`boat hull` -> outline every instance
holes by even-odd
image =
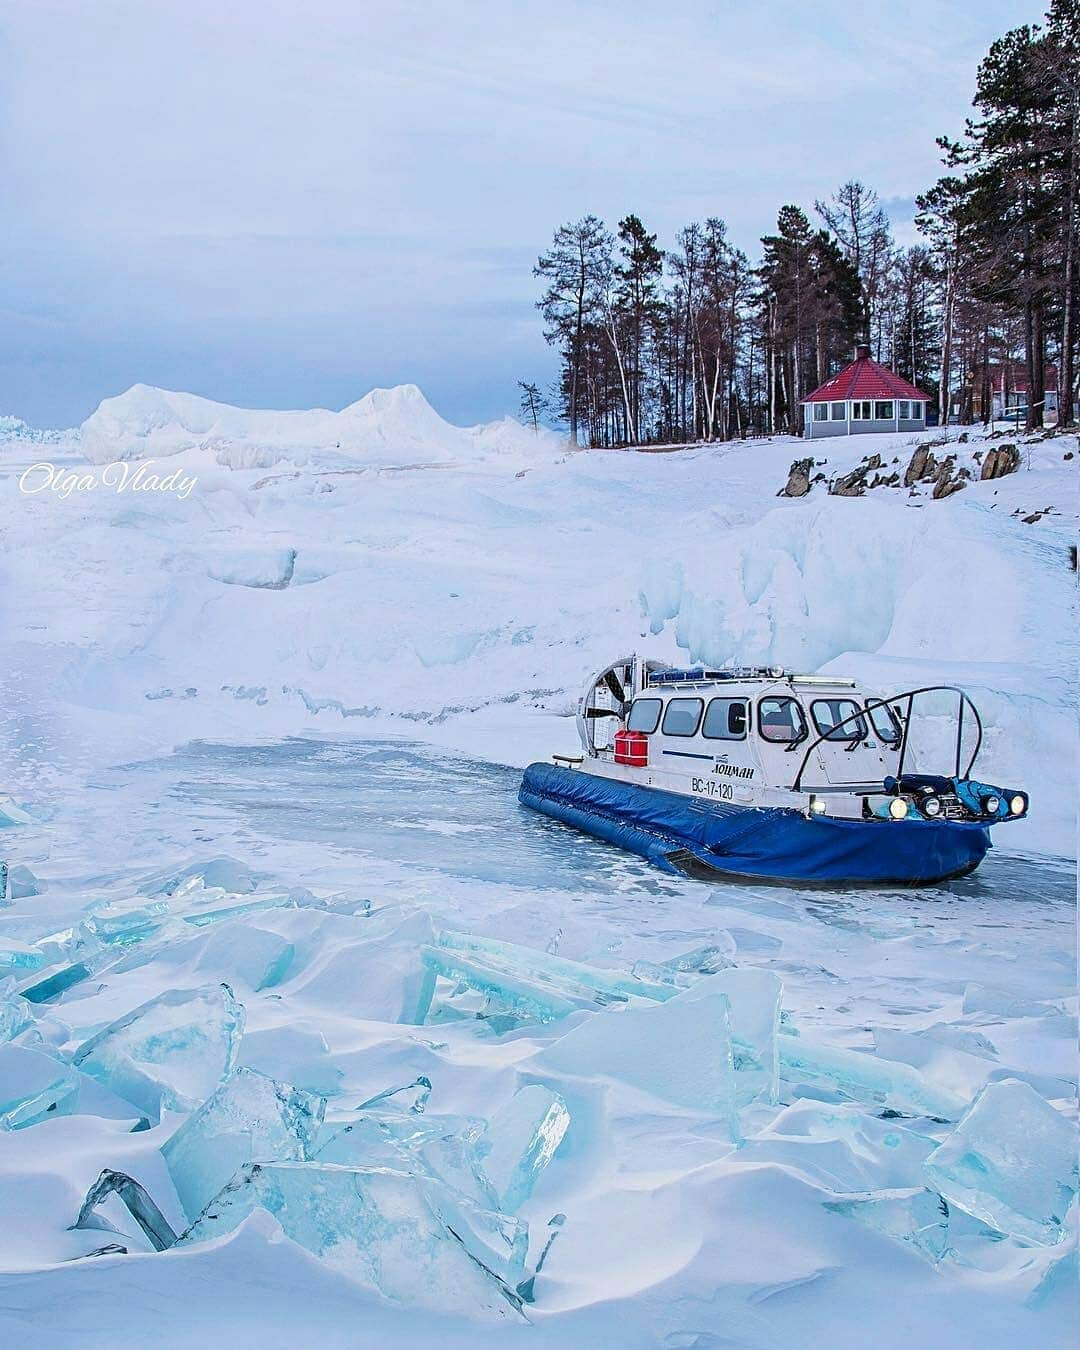
[[[525,771],[518,797],[523,805],[641,855],[663,870],[708,879],[736,878],[765,882],[817,885],[860,884],[931,884],[966,874],[979,865],[991,844],[987,826],[974,822],[911,820],[845,820],[829,817],[809,817],[795,808],[733,806],[542,763],[533,763]]]

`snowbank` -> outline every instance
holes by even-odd
[[[117,397],[104,400],[80,428],[82,453],[93,463],[171,456],[195,449],[212,449],[221,464],[234,469],[267,467],[285,458],[307,463],[313,451],[379,465],[443,464],[501,453],[535,454],[540,438],[550,448],[559,442],[549,433],[537,438],[511,419],[477,429],[458,429],[439,417],[416,385],[374,390],[338,413],[326,410],[278,411],[240,409],[197,396],[138,384]]]

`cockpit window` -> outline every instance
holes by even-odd
[[[763,739],[774,742],[796,742],[805,738],[807,731],[805,718],[801,707],[795,699],[783,697],[761,698],[758,708],[758,730]]]
[[[702,712],[703,704],[701,699],[693,698],[673,698],[668,701],[663,720],[662,727],[663,734],[671,736],[692,737],[697,731]]]
[[[638,698],[633,703],[626,725],[628,730],[642,732],[648,734],[655,732],[659,721],[662,704],[662,700],[657,698]]]
[[[849,741],[865,739],[867,732],[866,721],[858,705],[852,699],[820,699],[813,702],[811,711],[818,733],[831,741]]]
[[[742,740],[746,738],[748,721],[746,701],[739,699],[715,698],[709,702],[702,728],[702,735],[707,739]]]
[[[868,714],[872,725],[879,738],[887,745],[895,747],[899,745],[902,738],[902,731],[897,717],[890,705],[886,703],[872,708]]]

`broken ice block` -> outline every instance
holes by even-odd
[[[614,970],[600,968],[507,942],[452,930],[443,930],[436,939],[439,947],[468,954],[480,961],[515,974],[526,981],[544,982],[554,988],[562,987],[568,991],[593,991],[593,1003],[624,1002],[630,998],[639,997],[655,1001],[667,1001],[676,991],[666,984],[654,984]]]
[[[781,1034],[777,1039],[781,1077],[795,1088],[804,1083],[829,1089],[846,1098],[884,1105],[904,1114],[956,1121],[965,1107],[964,1099],[931,1083],[910,1065],[892,1061],[867,1053],[827,1046],[793,1034]]]
[[[8,895],[13,899],[26,898],[41,894],[47,890],[47,883],[36,877],[29,867],[19,864],[10,868],[8,875]]]
[[[274,1080],[251,1069],[239,1067],[179,1128],[161,1148],[179,1198],[189,1219],[193,1221],[243,1164],[254,1162],[299,1161],[310,1158],[310,1146],[324,1116],[326,1099]]]
[[[597,1006],[592,991],[581,990],[571,991],[539,981],[530,981],[517,974],[471,958],[464,954],[435,947],[422,947],[419,955],[429,977],[418,999],[416,1021],[420,1025],[426,1020],[435,991],[438,976],[482,994],[492,1009],[543,1023],[559,1020],[579,1008]]]
[[[778,1102],[779,1064],[777,1046],[783,985],[776,973],[763,969],[747,967],[724,969],[694,985],[692,989],[680,997],[685,1001],[710,997],[719,990],[726,995],[730,1004],[730,1022],[739,1099],[742,1104],[759,1097],[770,1103]]]
[[[528,1232],[523,1225],[507,1219],[500,1229],[491,1215],[487,1229],[477,1219],[470,1222],[480,1235],[471,1232],[465,1211],[468,1204],[435,1181],[384,1168],[345,1167],[312,1162],[246,1165],[181,1238],[182,1244],[210,1239],[235,1228],[254,1208],[263,1207],[276,1217],[286,1235],[343,1274],[399,1305],[428,1308],[443,1313],[483,1314],[496,1319],[516,1317],[521,1301],[491,1269],[480,1254],[488,1244],[499,1244],[499,1263],[515,1269]]]
[[[0,795],[0,827],[33,823],[33,817],[26,811],[17,805],[9,795]]]
[[[110,1025],[82,1045],[73,1056],[73,1064],[153,1117],[163,1108],[188,1111],[201,1104],[235,1066],[245,1013],[226,984],[189,991],[170,991],[151,1000]]]
[[[854,1219],[917,1249],[935,1263],[943,1259],[949,1250],[949,1207],[939,1194],[922,1188],[905,1188],[850,1195],[837,1200],[825,1202],[825,1209]]]
[[[63,1114],[76,1095],[78,1087],[77,1078],[68,1066],[34,1048],[8,1043],[0,1047],[0,1130],[14,1130],[35,1124],[52,1114]]]
[[[727,995],[707,981],[705,987],[684,992],[668,1002],[596,1014],[541,1051],[532,1062],[538,1069],[592,1079],[613,1078],[666,1100],[715,1115],[725,1122],[731,1139],[739,1139],[736,1105],[736,1088],[730,1020],[732,1011]]]
[[[29,1009],[25,1000],[14,992],[9,981],[6,985],[0,987],[0,1044],[7,1042],[19,1033],[30,1021]]]
[[[383,1166],[402,1171],[423,1173],[443,1182],[484,1208],[491,1208],[497,1201],[492,1187],[478,1169],[473,1145],[485,1127],[481,1121],[459,1116],[418,1116],[414,1114],[374,1111],[341,1127],[316,1152],[317,1161],[354,1166],[375,1167]]]
[[[94,1212],[112,1193],[116,1193],[156,1250],[164,1251],[177,1241],[177,1236],[143,1186],[128,1175],[105,1168],[87,1194],[72,1229],[102,1227],[102,1221]]]
[[[730,934],[724,933],[719,940],[666,960],[663,965],[675,972],[694,972],[704,974],[714,974],[735,965],[736,945]]]
[[[8,973],[27,974],[41,968],[45,963],[46,958],[39,948],[12,938],[6,938],[0,946],[0,976]]]
[[[570,1114],[562,1097],[544,1086],[528,1085],[518,1090],[512,1098],[495,1112],[476,1145],[477,1160],[492,1189],[501,1210],[512,1214],[530,1197],[540,1172],[547,1166],[564,1137],[570,1122]]]
[[[988,1083],[951,1134],[923,1165],[928,1185],[940,1192],[948,1201],[998,1230],[1038,1245],[1053,1245],[1064,1238],[1066,1214],[1077,1188],[1077,1159],[1075,1127],[1027,1084],[1016,1080]]]
[[[91,966],[85,962],[72,962],[61,967],[51,974],[20,991],[23,998],[32,1003],[42,1003],[58,996],[76,984],[89,977],[92,972]]]
[[[226,857],[219,857],[203,862],[193,863],[182,869],[156,873],[142,881],[140,888],[144,895],[172,895],[205,888],[217,888],[233,894],[245,894],[254,891],[257,883],[249,868],[237,860]]]
[[[414,1114],[423,1114],[432,1090],[431,1078],[421,1075],[409,1083],[398,1087],[386,1089],[361,1103],[354,1109],[358,1111],[367,1110],[390,1103],[393,1098],[399,1099],[393,1104]],[[405,1094],[414,1094],[409,1100]]]
[[[140,942],[159,930],[170,919],[169,903],[165,900],[149,900],[144,897],[134,897],[121,900],[94,904],[88,908],[87,916],[80,925],[81,932],[92,939],[109,944],[124,945]]]

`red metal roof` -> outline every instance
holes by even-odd
[[[802,400],[803,403],[842,401],[854,399],[897,399],[931,401],[931,396],[898,376],[894,372],[872,360],[866,349],[860,348],[858,356],[849,365]]]

